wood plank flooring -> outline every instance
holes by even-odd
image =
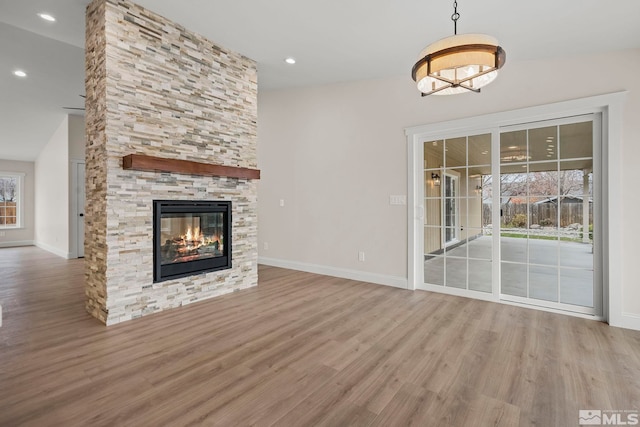
[[[106,328],[84,312],[83,260],[63,260],[34,247],[0,249],[0,300],[4,316],[0,334],[0,426],[181,426],[186,425],[257,426],[578,426],[578,409],[640,410],[640,332],[618,329],[599,322],[421,291],[412,292],[354,281],[268,267],[260,267],[258,287]]]

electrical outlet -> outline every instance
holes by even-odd
[[[358,258],[360,262],[364,262],[365,260],[365,252],[363,251],[359,251]]]
[[[280,207],[284,207],[285,205],[285,201],[284,199],[280,199],[279,203]]]
[[[4,231],[0,231],[0,237],[4,237],[5,236],[5,232]]]
[[[268,242],[264,242],[263,244],[263,248],[264,250],[268,250],[269,248]]]

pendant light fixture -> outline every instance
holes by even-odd
[[[453,1],[454,12],[451,18],[454,24],[454,35],[435,42],[426,47],[420,54],[418,60],[412,70],[412,77],[423,96],[434,94],[439,95],[448,95],[469,92],[480,92],[480,88],[489,84],[497,77],[498,71],[504,64],[506,59],[506,53],[498,44],[497,40],[490,36],[482,34],[457,34],[457,20],[461,17],[457,10],[457,1]]]

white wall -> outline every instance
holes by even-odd
[[[24,199],[23,208],[23,223],[21,227],[17,229],[0,229],[0,247],[32,245],[34,240],[34,186],[35,178],[33,162],[27,162],[11,160],[0,160],[0,171],[24,173],[24,182],[23,195]]]
[[[66,115],[61,123],[39,155],[35,163],[35,174],[36,178],[35,193],[35,235],[36,245],[60,256],[68,258],[70,250],[69,245],[69,119]]]
[[[40,247],[63,257],[70,258],[76,249],[75,218],[71,215],[75,201],[74,189],[71,181],[73,161],[84,161],[85,155],[85,120],[83,115],[66,115],[47,144],[40,153],[35,163],[36,184],[35,189],[35,230],[35,243]]]
[[[69,136],[69,159],[83,161],[85,160],[85,117],[81,115],[68,115]]]
[[[407,194],[407,155],[404,129],[408,127],[545,104],[624,90],[629,91],[625,107],[621,173],[623,230],[635,231],[637,214],[640,210],[640,198],[636,196],[635,164],[640,155],[640,80],[636,77],[640,64],[640,49],[541,61],[507,62],[498,79],[479,94],[468,94],[449,97],[420,97],[409,75],[393,78],[259,93],[259,165],[262,171],[259,193],[259,246],[261,259],[267,262],[304,269],[310,265],[323,267],[327,273],[358,272],[380,283],[398,284],[407,277],[407,235],[406,206],[389,206],[389,194]],[[640,254],[640,249],[635,238],[625,238],[622,243],[624,312],[640,319],[640,265],[635,260]],[[365,262],[358,262],[358,251],[365,251]],[[606,73],[602,72],[600,64],[608,64]],[[280,199],[284,199],[286,205],[279,207]]]

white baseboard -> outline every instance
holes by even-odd
[[[287,260],[277,259],[262,257],[258,257],[258,263],[265,265],[318,274],[360,281],[404,289],[407,289],[407,278],[403,277],[384,275],[360,271],[300,262]]]
[[[622,312],[620,316],[618,316],[614,319],[610,319],[610,325],[613,326],[627,329],[638,330],[640,331],[640,315],[630,313],[626,313]]]
[[[26,240],[24,241],[18,241],[0,242],[0,248],[7,247],[13,247],[28,246],[32,246],[34,245],[34,241],[30,240]]]
[[[70,259],[72,258],[72,254],[70,252],[66,252],[57,248],[41,242],[40,242],[35,241],[35,246],[61,257],[66,259]]]

